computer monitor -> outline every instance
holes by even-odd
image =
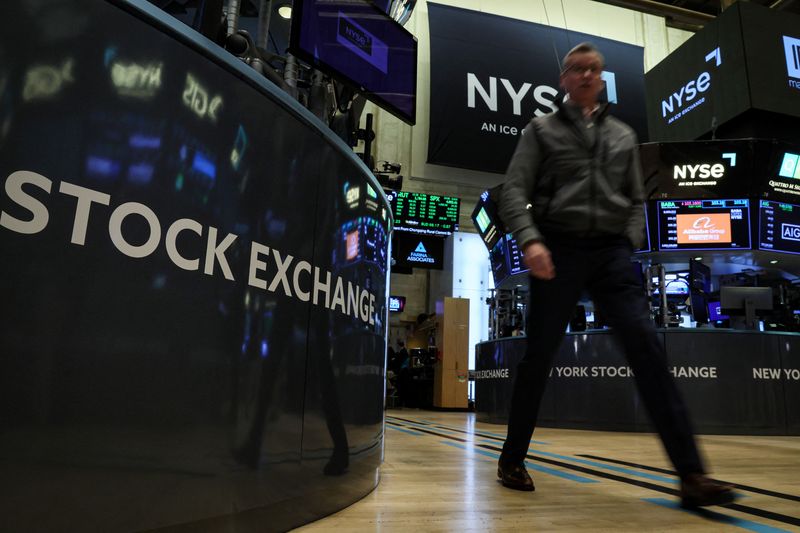
[[[721,311],[728,315],[740,316],[744,314],[745,320],[745,329],[756,329],[756,315],[773,309],[773,291],[771,287],[736,287],[724,286],[720,288],[720,303]]]
[[[372,101],[410,125],[416,124],[417,39],[384,11],[385,6],[377,6],[368,0],[294,0],[289,51],[304,61],[346,83]]]
[[[721,310],[721,305],[719,301],[709,301],[708,304],[708,308],[709,320],[712,322],[716,322],[729,319],[729,316],[722,313]]]

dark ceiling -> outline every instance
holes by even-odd
[[[668,26],[693,31],[701,29],[703,25],[718,15],[737,0],[601,0],[597,0],[603,3],[614,5],[664,17]],[[761,5],[773,9],[800,14],[800,0],[739,0]]]

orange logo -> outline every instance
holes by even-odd
[[[680,214],[676,215],[677,225],[677,239],[679,244],[727,243],[732,242],[731,234],[730,213],[718,213],[716,214]]]

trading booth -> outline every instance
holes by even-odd
[[[642,164],[650,199],[646,202],[646,244],[633,255],[632,268],[639,272],[676,381],[688,402],[698,431],[708,433],[800,434],[800,334],[800,288],[796,284],[800,270],[800,146],[771,140],[740,140],[650,143],[641,146]],[[596,429],[647,430],[649,426],[621,349],[588,298],[580,302],[555,361],[540,415],[543,424],[561,427]],[[480,418],[488,421],[505,422],[516,364],[523,357],[527,339],[523,336],[528,274],[513,236],[504,233],[496,213],[496,189],[483,194],[472,216],[490,254],[496,287],[492,305],[494,339],[476,346],[476,408]]]

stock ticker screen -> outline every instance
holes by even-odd
[[[759,204],[759,249],[764,250],[769,250],[796,254],[800,254],[800,206],[792,204],[761,200]]]
[[[713,200],[703,200],[657,201],[657,213],[659,250],[749,249],[751,245],[750,236],[749,203],[748,199]]]
[[[454,197],[413,192],[396,191],[387,194],[393,209],[395,224],[395,229],[435,235],[448,235],[459,229],[458,223],[460,210],[460,198]]]

